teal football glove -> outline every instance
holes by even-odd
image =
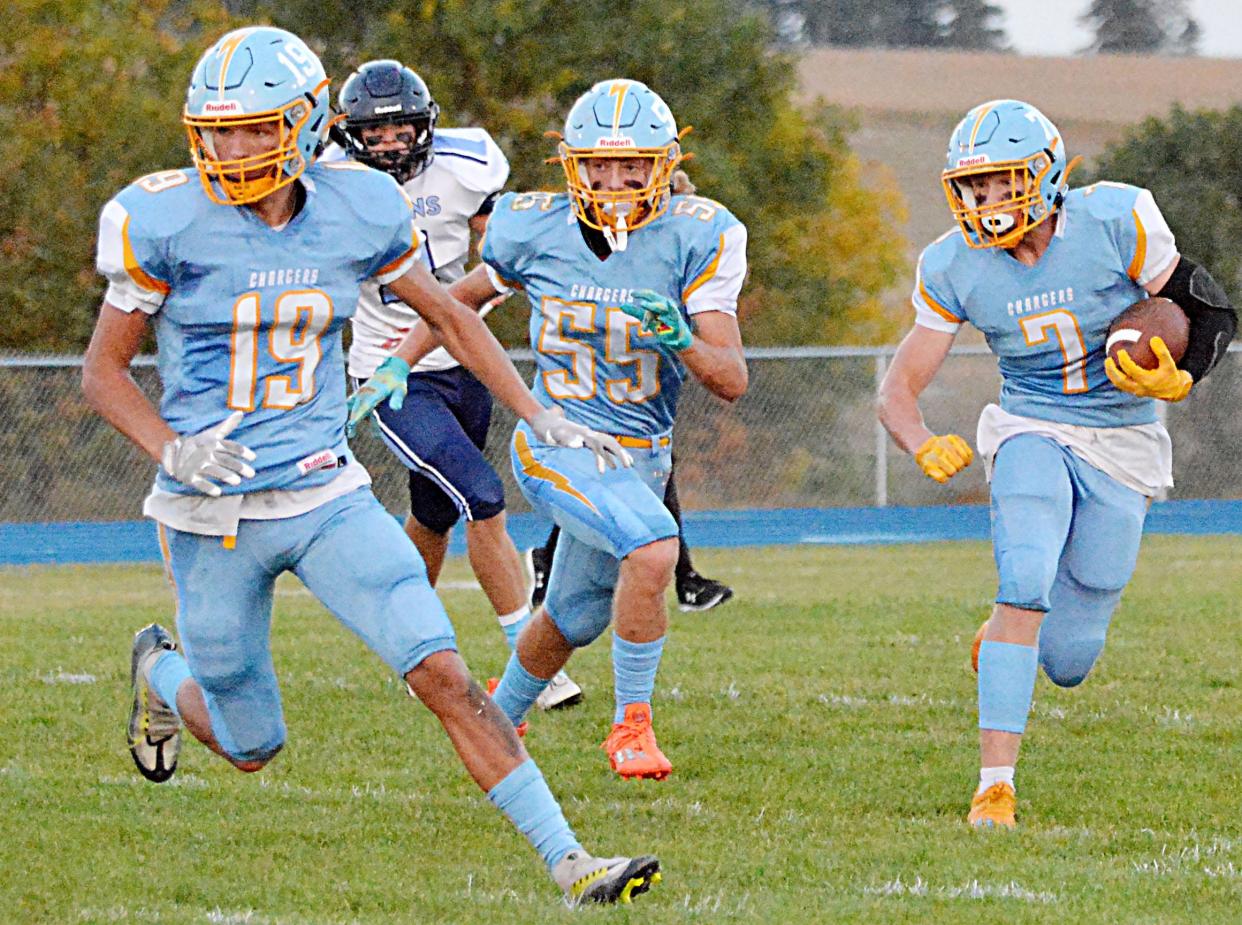
[[[638,290],[633,293],[633,302],[620,305],[620,310],[632,317],[641,321],[641,327],[644,332],[655,335],[660,344],[679,352],[689,348],[692,343],[692,332],[678,305],[670,299],[651,290]]]
[[[346,438],[353,438],[359,423],[363,422],[386,398],[390,408],[395,411],[401,409],[408,389],[407,381],[410,374],[410,365],[399,357],[391,356],[383,361],[372,376],[352,394],[348,397],[347,404],[348,417],[346,427]]]

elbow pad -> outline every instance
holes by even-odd
[[[1178,366],[1191,374],[1197,383],[1222,359],[1236,331],[1237,314],[1223,288],[1206,269],[1183,255],[1169,280],[1157,295],[1174,301],[1183,309],[1190,322],[1188,346]]]

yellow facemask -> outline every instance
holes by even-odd
[[[183,114],[192,156],[207,195],[215,204],[238,205],[256,202],[296,180],[310,166],[296,145],[299,132],[311,115],[313,109],[305,98],[299,98],[278,109],[240,116],[235,115],[215,116]],[[223,161],[216,156],[213,134],[219,128],[275,124],[278,141],[275,147],[260,154]]]
[[[622,148],[571,148],[561,141],[558,151],[568,187],[575,216],[591,228],[612,233],[632,231],[653,221],[667,209],[671,195],[671,180],[673,172],[684,158],[677,141],[656,149]],[[647,159],[651,165],[646,184],[640,188],[615,191],[593,190],[589,178],[587,161],[596,158]]]

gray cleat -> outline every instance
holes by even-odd
[[[566,904],[571,907],[584,903],[630,903],[633,896],[644,893],[661,880],[659,862],[654,856],[603,858],[595,858],[583,851],[570,851],[552,870],[552,877],[562,890]]]
[[[131,684],[134,696],[128,727],[128,742],[135,764],[142,775],[152,782],[160,783],[170,779],[176,768],[180,745],[180,720],[176,713],[160,699],[149,683],[149,672],[155,661],[163,651],[176,651],[177,644],[166,630],[154,622],[139,631],[134,636],[131,660]]]

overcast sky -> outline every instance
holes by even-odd
[[[1075,53],[1090,42],[1090,33],[1082,28],[1077,19],[1090,7],[1090,0],[997,0],[990,0],[1005,11],[1005,25],[1013,48],[1023,54],[1061,55]],[[1208,56],[1225,57],[1242,57],[1242,0],[1191,0],[1189,7],[1202,29],[1201,53]]]

